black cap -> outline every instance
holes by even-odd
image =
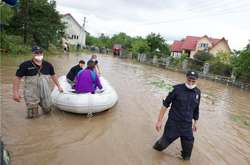
[[[87,63],[87,65],[91,65],[95,63],[94,62],[93,60],[89,60]]]
[[[198,79],[198,73],[195,71],[188,71],[186,75],[186,77],[190,78],[191,79],[196,79],[194,80]]]
[[[41,51],[43,50],[38,46],[36,45],[32,47],[32,52]]]

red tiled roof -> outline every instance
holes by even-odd
[[[171,51],[175,52],[179,52],[183,50],[181,48],[183,44],[183,41],[174,41],[173,45],[172,43],[170,50],[171,48]]]
[[[174,42],[171,46],[171,51],[174,52],[181,52],[183,50],[194,50],[196,49],[197,41],[204,37],[207,37],[212,44],[213,46],[220,42],[220,41],[224,39],[225,38],[220,39],[212,38],[210,38],[205,35],[206,36],[201,37],[191,36],[186,36],[186,38],[180,41],[174,41]]]
[[[184,50],[194,50],[196,47],[197,42],[200,38],[201,37],[187,36],[184,40],[182,47],[181,46],[182,50],[186,49]]]

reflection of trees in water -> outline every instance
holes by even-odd
[[[240,126],[245,128],[250,129],[250,118],[246,116],[234,114],[232,112],[230,115],[230,119]]]
[[[167,91],[167,92],[171,91],[173,87],[172,88],[173,84],[173,83],[169,81],[163,80],[154,80],[152,81],[151,81],[147,84],[150,84],[157,88],[161,90]]]

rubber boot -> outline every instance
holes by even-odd
[[[34,108],[33,109],[33,114],[32,112],[33,116],[34,117],[38,117],[39,115],[38,107]]]
[[[42,108],[43,114],[49,114],[51,112],[51,108]]]
[[[169,144],[167,141],[162,138],[161,138],[154,144],[153,148],[158,151],[161,151],[167,148]]]
[[[33,118],[33,108],[28,108],[27,111],[27,119],[29,119]]]
[[[191,141],[181,140],[182,149],[181,154],[182,158],[184,159],[182,160],[190,160],[191,155],[193,147],[193,141]]]

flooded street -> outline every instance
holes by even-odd
[[[177,83],[183,83],[186,75],[150,66],[139,64],[130,60],[124,60],[104,55],[99,55],[98,58],[100,64],[102,75],[110,82],[117,92],[119,97],[118,103],[111,109],[102,113],[97,114],[92,118],[88,118],[84,115],[78,115],[64,112],[59,110],[55,110],[48,116],[43,115],[36,119],[30,120],[25,119],[26,115],[24,99],[21,103],[17,103],[12,100],[12,82],[18,65],[23,61],[30,58],[29,56],[23,57],[19,57],[1,56],[1,136],[11,154],[13,165],[66,165],[70,164],[101,165],[158,165],[169,164],[173,165],[190,164],[222,165],[227,164],[236,165],[246,165],[250,164],[250,106],[250,92],[240,90],[239,88],[229,87],[222,84],[206,80],[199,80],[199,86],[202,92],[202,98],[200,108],[200,118],[198,122],[198,132],[194,134],[195,140],[191,161],[185,162],[180,159],[179,153],[181,149],[180,141],[178,139],[163,152],[158,152],[152,149],[152,146],[162,133],[157,133],[154,127],[162,103],[162,99],[166,97],[168,87]],[[66,74],[72,65],[76,65],[80,59],[88,60],[89,56],[85,55],[75,55],[65,56],[49,56],[47,60],[54,65],[56,73],[59,76]]]

